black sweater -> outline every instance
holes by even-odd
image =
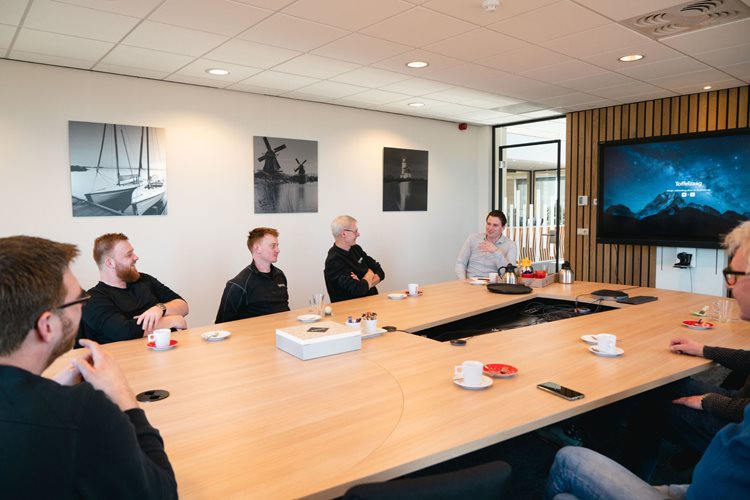
[[[376,287],[369,288],[368,282],[362,279],[369,269],[379,276],[382,281],[385,277],[384,271],[378,262],[366,254],[359,245],[354,245],[347,251],[333,245],[329,251],[325,262],[324,275],[326,285],[331,302],[335,302],[377,294],[378,292]],[[357,275],[358,281],[351,277],[352,272]]]
[[[285,311],[289,311],[287,281],[283,272],[272,264],[270,273],[261,273],[253,262],[227,283],[221,299],[215,322],[220,323]]]
[[[750,402],[750,376],[745,381],[744,387],[740,388],[735,398],[713,393],[709,393],[703,400],[702,405],[705,411],[733,422],[742,422],[744,409]],[[713,360],[730,369],[746,374],[750,373],[750,351],[744,350],[707,346],[705,346],[703,354],[705,358]]]

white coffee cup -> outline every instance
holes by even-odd
[[[369,334],[376,333],[377,329],[377,319],[369,320],[366,319],[362,320],[363,325],[362,328],[364,333]]]
[[[498,273],[489,273],[488,277],[490,283],[496,283],[498,280]]]
[[[483,363],[479,361],[464,361],[462,364],[454,367],[454,378],[463,378],[463,384],[468,386],[479,387],[482,383]]]
[[[418,295],[419,284],[415,283],[411,283],[409,284],[408,285],[408,291],[409,295]]]
[[[617,339],[616,335],[605,333],[600,333],[596,335],[598,344],[597,349],[603,353],[612,354],[616,352],[616,347]]]
[[[171,329],[157,329],[147,336],[149,342],[154,342],[155,348],[164,348],[170,346],[171,333]]]

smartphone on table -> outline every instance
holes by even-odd
[[[549,392],[570,401],[581,399],[584,397],[584,394],[553,382],[546,382],[537,385],[538,388],[547,392]]]

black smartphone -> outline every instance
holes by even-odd
[[[584,394],[560,385],[552,382],[547,382],[536,385],[538,388],[547,392],[549,392],[571,401],[580,399],[584,397]]]

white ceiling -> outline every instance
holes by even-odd
[[[480,0],[0,0],[0,56],[12,59],[342,105],[475,124],[498,124],[543,117],[576,110],[698,92],[706,85],[719,89],[750,84],[750,18],[656,41],[620,24],[624,20],[684,2],[674,0],[502,0],[496,12],[483,11]],[[640,52],[646,58],[636,63],[619,63],[618,56]],[[533,103],[535,111],[495,109],[522,103]],[[417,59],[431,63],[425,69],[410,69],[404,64]],[[211,76],[204,70],[219,67],[231,71],[228,76]],[[416,109],[407,104],[419,101],[425,106]]]

